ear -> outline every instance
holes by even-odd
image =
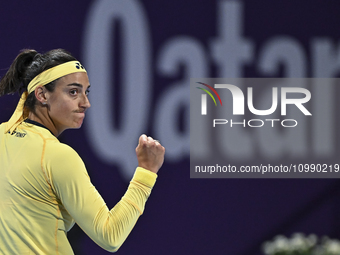
[[[48,94],[46,88],[45,88],[42,86],[37,86],[34,92],[35,92],[35,96],[40,103],[44,105],[48,104],[47,103],[48,98]]]

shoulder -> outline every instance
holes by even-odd
[[[78,179],[82,177],[88,178],[88,174],[85,165],[83,161],[76,151],[68,145],[58,142],[47,142],[46,145],[45,156],[44,154],[43,162],[44,168],[51,181],[53,186],[60,182],[69,183],[67,182],[73,183]],[[67,176],[67,179],[64,178]]]
[[[60,160],[66,161],[75,160],[81,160],[81,159],[77,152],[71,147],[70,146],[60,142],[58,141],[52,140],[46,142],[45,155],[45,157],[50,159],[53,160],[59,161]]]

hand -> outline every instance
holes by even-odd
[[[143,134],[143,135],[140,136],[138,145],[136,148],[136,153],[138,162],[138,166],[146,169],[151,171],[152,172],[157,173],[164,161],[165,148],[156,140]]]

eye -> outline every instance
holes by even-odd
[[[87,95],[91,92],[90,91],[88,88],[85,92],[86,96]]]
[[[78,90],[76,89],[71,89],[70,92],[71,95],[74,96],[78,94]]]

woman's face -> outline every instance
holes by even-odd
[[[52,92],[47,92],[46,96],[48,108],[48,114],[59,134],[66,129],[71,128],[80,128],[83,122],[85,116],[85,112],[90,105],[87,95],[88,95],[90,85],[87,73],[81,72],[76,73],[72,73],[60,78],[56,83],[55,90]]]

